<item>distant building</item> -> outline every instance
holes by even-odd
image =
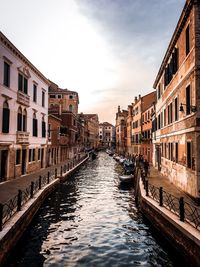
[[[104,122],[99,124],[99,145],[103,147],[107,147],[112,148],[110,147],[115,147],[115,127],[111,124],[107,122]]]
[[[127,121],[128,111],[126,110],[120,110],[120,106],[118,106],[118,110],[116,114],[116,123],[115,127],[116,133],[116,149],[117,153],[124,154],[126,153],[127,135],[127,129],[126,124],[127,126]]]
[[[0,182],[18,177],[25,174],[31,173],[46,167],[47,132],[48,108],[48,91],[49,81],[0,31],[0,33],[0,111]]]
[[[86,150],[87,149],[97,148],[98,147],[99,139],[99,122],[98,115],[96,114],[83,114],[84,118],[84,119],[88,133],[87,144]]]
[[[200,112],[199,108],[200,104],[200,14],[200,1],[187,0],[186,2],[175,30],[161,65],[153,86],[157,92],[157,101],[154,119],[154,128],[153,161],[154,165],[176,185],[189,194],[199,199],[200,197],[200,151],[199,147],[200,141]]]
[[[152,160],[152,121],[151,116],[154,109],[156,98],[156,92],[152,92],[144,96],[139,95],[139,97],[135,97],[135,101],[130,105],[128,106],[127,127],[127,151],[129,155],[136,154],[142,154],[147,160],[151,162]]]

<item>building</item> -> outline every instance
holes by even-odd
[[[127,129],[126,124],[127,126],[127,121],[128,111],[126,110],[120,110],[120,106],[118,106],[118,110],[116,114],[116,127],[115,125],[116,133],[116,152],[120,154],[124,154],[126,153],[127,133]]]
[[[87,150],[91,149],[96,148],[98,147],[99,139],[99,122],[98,115],[96,114],[83,114],[86,127],[88,133],[87,144],[86,148]]]
[[[45,167],[46,165],[46,157],[47,139],[46,128],[48,117],[48,90],[49,82],[46,78],[20,51],[0,32],[0,119],[0,160],[1,164],[0,169],[0,181],[4,181],[30,173]]]
[[[58,87],[59,86],[52,82],[51,83],[49,87],[49,114],[51,114],[61,119],[61,122],[62,128],[66,128],[66,136],[65,144],[63,144],[63,146],[62,150],[64,154],[60,157],[63,161],[65,159],[67,154],[67,159],[78,158],[79,152],[80,154],[80,149],[78,131],[78,108],[79,100],[78,93],[74,91],[71,91],[67,89],[62,89]],[[68,139],[68,145],[66,149],[66,143]],[[62,140],[64,140],[64,137],[62,137]]]
[[[156,92],[152,92],[144,96],[139,95],[139,96],[135,98],[134,102],[130,105],[128,107],[127,131],[127,152],[130,154],[142,154],[147,160],[151,162],[152,160],[152,155],[151,157],[152,149],[151,132],[152,128],[151,115],[154,109],[154,105],[156,100]]]
[[[115,146],[115,127],[111,124],[107,122],[104,122],[99,124],[99,144],[101,147],[112,148],[110,147],[114,148]]]
[[[200,149],[197,148],[200,141],[200,114],[199,110],[200,102],[200,15],[200,1],[187,0],[184,7],[159,70],[153,86],[157,92],[157,102],[154,117],[153,163],[162,173],[170,178],[171,182],[178,186],[183,190],[192,196],[199,199],[200,195]]]

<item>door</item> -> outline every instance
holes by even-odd
[[[22,170],[22,174],[23,176],[26,172],[26,149],[22,149],[22,166],[21,164],[22,169],[21,172]]]
[[[0,153],[0,163],[1,161],[0,166],[1,166],[0,171],[0,182],[4,181],[6,179],[7,171],[7,164],[8,154],[8,150],[1,150]]]

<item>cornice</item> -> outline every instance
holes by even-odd
[[[188,0],[186,2],[180,17],[176,27],[173,35],[170,42],[163,60],[162,62],[159,70],[155,81],[153,85],[153,88],[156,89],[156,87],[161,77],[165,67],[169,59],[174,48],[181,33],[189,16],[191,10],[195,2],[197,1],[193,0]]]
[[[36,73],[38,77],[42,80],[49,86],[50,84],[49,80],[30,62],[14,45],[10,42],[4,34],[0,31],[0,42],[7,48],[16,56],[27,66],[35,73]]]

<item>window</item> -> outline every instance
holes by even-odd
[[[73,99],[73,95],[71,95],[70,94],[69,99]]]
[[[61,95],[57,95],[57,98],[61,99],[63,97]]]
[[[158,116],[158,129],[162,128],[161,127],[161,122],[160,113]]]
[[[176,122],[178,119],[178,100],[179,99],[175,98],[174,106],[175,110],[175,118],[174,118]]]
[[[173,147],[174,149],[173,143],[170,143],[171,147],[170,151],[171,149],[170,153],[171,151],[170,160],[173,161]]]
[[[2,132],[5,133],[9,133],[9,128],[10,112],[9,107],[7,101],[5,101],[3,105],[3,109],[2,120]]]
[[[33,117],[33,136],[37,137],[38,136],[38,132],[37,123],[36,115],[34,112]]]
[[[178,48],[175,48],[172,54],[169,64],[166,66],[164,74],[164,85],[166,86],[170,83],[172,79],[174,74],[177,72],[178,68]]]
[[[29,161],[30,163],[32,159],[31,155],[32,157],[32,149],[29,149]]]
[[[37,102],[37,85],[35,84],[33,84],[33,102]]]
[[[173,106],[171,102],[170,107],[170,123],[174,122],[173,121]]]
[[[191,85],[187,86],[186,91],[186,115],[189,115],[190,113],[190,109],[191,99],[190,86]]]
[[[17,150],[16,151],[16,165],[19,165],[20,164],[21,150],[19,149]]]
[[[185,44],[186,56],[189,54],[190,50],[190,29],[189,24],[186,29],[185,36]]]
[[[170,160],[171,153],[170,149],[171,147],[169,142],[168,145],[168,159]]]
[[[56,96],[55,95],[51,95],[48,97],[52,98],[56,98]]]
[[[190,168],[192,167],[192,147],[191,142],[187,142],[187,167]]]
[[[10,65],[6,62],[4,62],[4,79],[3,83],[5,86],[10,87]]]
[[[161,88],[160,84],[159,84],[157,92],[157,99],[160,99],[161,95]]]
[[[17,131],[22,131],[22,111],[21,107],[18,108],[17,121]]]
[[[32,161],[35,161],[35,149],[32,149]]]
[[[24,92],[26,95],[28,92],[28,81],[26,77],[20,73],[18,75],[18,90]]]
[[[175,162],[178,163],[178,158],[179,154],[178,147],[178,143],[175,143]]]
[[[26,109],[24,109],[23,114],[22,122],[23,126],[23,131],[26,132],[27,128],[27,114]]]
[[[46,92],[42,91],[42,107],[45,107],[45,93]]]
[[[46,122],[44,121],[44,117],[42,120],[42,137],[45,138],[46,136]]]
[[[40,148],[38,148],[38,160],[40,160]]]
[[[167,107],[168,115],[168,124],[170,124],[170,106]]]
[[[51,124],[48,124],[48,136],[50,140],[51,137]]]
[[[164,126],[166,126],[166,109],[164,109]]]
[[[72,105],[69,105],[69,111],[73,112],[72,111],[73,109]]]

